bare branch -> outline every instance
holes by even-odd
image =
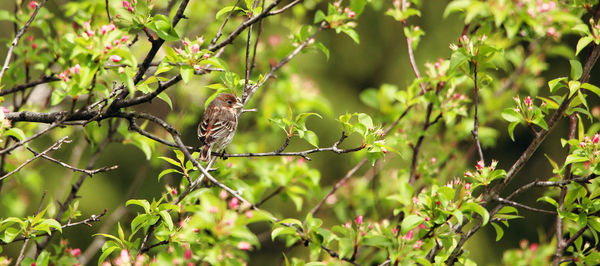
[[[1,82],[6,70],[8,69],[9,65],[13,52],[14,49],[17,45],[20,39],[31,24],[35,18],[38,13],[38,12],[45,3],[48,0],[41,0],[40,3],[36,3],[36,6],[31,16],[24,26],[18,31],[10,46],[2,68],[0,71],[0,82]]]
[[[44,76],[37,80],[20,85],[15,86],[9,89],[4,90],[0,90],[0,96],[1,96],[13,93],[27,89],[38,85],[61,80],[59,78],[54,76],[55,75],[50,75],[48,76]]]
[[[479,118],[478,114],[479,98],[478,72],[478,62],[476,61],[471,61],[474,66],[474,88],[475,92],[474,99],[474,127],[471,133],[474,137],[479,156],[479,161],[484,161],[484,158],[481,145],[479,138]]]
[[[530,211],[542,213],[551,214],[558,214],[556,213],[558,212],[541,209],[536,208],[532,207],[516,202],[505,199],[500,197],[495,197],[494,200],[504,204],[525,209]]]
[[[116,165],[108,167],[104,167],[96,169],[89,170],[87,169],[83,169],[75,167],[56,159],[46,155],[42,153],[39,153],[29,147],[26,148],[36,156],[41,155],[41,157],[45,159],[56,163],[64,167],[74,171],[83,173],[91,177],[96,174],[98,173],[110,171],[114,170],[118,168],[118,165]]]
[[[25,166],[33,161],[38,158],[44,156],[44,155],[52,150],[57,150],[64,143],[70,143],[67,136],[62,138],[42,152],[37,154],[32,158],[23,163],[16,168],[12,171],[8,173],[1,177],[0,176],[0,181],[1,181],[6,178],[17,172]]]
[[[45,129],[24,140],[20,141],[8,148],[1,150],[0,151],[0,155],[10,152],[15,149],[19,147],[32,140],[37,138],[51,130],[60,125],[60,122],[56,122],[51,125]]]

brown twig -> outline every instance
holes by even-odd
[[[479,118],[478,114],[479,98],[478,72],[478,62],[476,61],[472,61],[472,62],[474,66],[473,72],[474,70],[474,88],[475,92],[474,99],[474,127],[471,133],[472,133],[473,137],[474,137],[480,161],[484,161],[484,158],[481,145],[479,138]]]
[[[31,16],[24,26],[20,28],[12,42],[10,46],[2,68],[0,71],[0,82],[1,82],[6,70],[8,69],[9,65],[13,52],[14,49],[17,45],[20,39],[31,24],[35,18],[38,13],[38,12],[45,3],[48,0],[42,0],[38,3],[36,3],[36,6]]]
[[[45,159],[56,163],[60,165],[73,171],[80,172],[85,174],[91,177],[95,174],[114,170],[118,168],[118,165],[114,165],[109,167],[104,167],[96,169],[90,169],[92,170],[78,168],[70,165],[61,161],[41,153],[39,153],[29,147],[27,147],[28,150],[36,156],[41,154],[41,157]]]
[[[15,263],[15,265],[20,265],[20,263],[24,257],[24,254],[27,246],[30,239],[25,239],[25,240],[21,249],[19,253],[19,255]],[[44,200],[47,194],[47,191],[44,191],[42,196],[37,210],[33,216],[35,217],[36,216],[40,213]]]
[[[12,175],[17,172],[25,166],[38,158],[43,156],[50,151],[59,149],[62,144],[65,143],[70,143],[70,142],[67,137],[63,137],[45,150],[43,152],[39,153],[32,158],[26,161],[20,165],[12,171],[0,177],[0,181]]]

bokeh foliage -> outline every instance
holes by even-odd
[[[337,1],[163,1],[154,0],[16,1],[13,10],[0,9],[0,27],[7,29],[3,35],[9,66],[0,78],[2,150],[0,154],[0,263],[38,264],[111,263],[116,265],[201,263],[230,265],[283,263],[295,265],[382,264],[449,264],[500,263],[506,264],[593,263],[600,259],[596,248],[600,226],[597,174],[600,108],[593,106],[600,94],[596,63],[600,50],[600,7],[595,1],[497,0],[490,1],[458,0],[448,2],[363,0]],[[196,127],[206,105],[221,92],[231,92],[241,97],[248,111],[240,115],[238,130],[226,156],[208,165],[196,163]],[[525,222],[529,232],[549,230],[524,240],[520,226]],[[12,51],[11,44],[19,28],[29,26]],[[496,254],[479,246],[502,246]],[[210,182],[204,168],[213,168]],[[61,166],[43,156],[59,159]],[[482,254],[496,257],[487,262]],[[36,14],[30,26],[25,23]]]

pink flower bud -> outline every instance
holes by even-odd
[[[586,143],[584,142],[580,142],[579,144],[581,148],[585,148],[586,147]]]
[[[85,30],[87,31],[85,32],[88,37],[91,37],[95,35],[94,31],[91,30],[91,29],[87,29],[89,30]]]
[[[253,211],[249,211],[251,210],[245,212],[245,217],[249,219],[253,217]]]
[[[471,184],[470,183],[466,183],[465,185],[465,189],[468,190],[472,189],[471,188]]]
[[[350,229],[351,228],[351,224],[352,223],[348,222],[344,224],[344,226],[346,229]]]
[[[128,7],[127,9],[129,12],[133,12],[133,7]]]
[[[37,44],[36,43],[32,43],[31,45],[32,49],[36,50],[35,49],[37,48]]]
[[[207,59],[211,57],[211,55],[207,53],[202,56],[204,57],[202,58]]]
[[[484,167],[484,163],[481,159],[480,161],[478,161],[476,166],[478,170],[482,170]]]
[[[122,3],[123,7],[126,8],[130,8],[131,6],[130,2],[126,0],[124,0]]]
[[[429,217],[425,217],[425,221],[427,222],[431,220],[430,219]]]
[[[32,1],[29,2],[28,6],[30,9],[34,9],[36,8],[38,4],[37,2],[32,0]]]
[[[70,68],[70,71],[74,74],[80,74],[81,70],[81,68],[80,64],[76,64],[76,65]]]
[[[121,38],[121,42],[125,43],[126,42],[129,40],[129,36],[125,35],[122,37]]]
[[[121,61],[123,59],[119,56],[117,55],[113,55],[109,57],[109,61],[110,60],[115,63],[117,63]]]
[[[222,200],[224,200],[228,198],[228,194],[225,190],[221,190],[219,193],[219,198]]]
[[[200,51],[200,47],[199,44],[193,44],[190,49],[191,52],[194,53],[198,53]]]
[[[531,106],[532,104],[532,100],[530,96],[527,96],[524,102],[527,106]]]
[[[71,255],[75,257],[77,257],[81,254],[81,250],[78,248],[74,249],[73,248],[70,252]]]
[[[228,205],[230,209],[234,209],[238,207],[239,206],[239,202],[238,198],[234,197],[232,198],[231,198],[228,204]]]
[[[351,12],[348,12],[348,17],[350,18],[354,18],[356,15],[357,14],[353,11],[349,11]]]
[[[473,175],[470,171],[466,171],[464,175],[468,177],[472,177]]]
[[[357,216],[355,220],[355,221],[357,225],[361,225],[363,222],[363,216],[361,215],[359,216]]]
[[[533,252],[534,252],[538,249],[539,245],[536,243],[532,243],[531,245],[530,243],[529,249]]]
[[[548,36],[552,37],[556,37],[557,35],[557,30],[553,27],[551,27],[547,29],[547,32]]]
[[[192,253],[191,249],[186,249],[184,252],[184,257],[187,261],[188,260],[192,258]]]
[[[85,29],[91,29],[91,25],[89,21],[87,21],[83,23],[84,30]]]
[[[595,144],[597,144],[600,140],[600,134],[596,133],[592,138],[592,142]]]
[[[418,249],[422,246],[423,242],[422,240],[418,240],[413,246],[414,249]]]
[[[184,46],[188,46],[189,44],[189,42],[188,41],[184,39],[182,42],[183,42]]]
[[[112,45],[111,44],[107,44],[105,47],[106,50],[108,50],[112,49]]]
[[[126,264],[130,263],[130,255],[127,249],[122,249],[120,253],[119,260],[120,258],[121,263]]]
[[[419,224],[418,228],[421,229],[425,229],[428,227],[426,225],[422,223],[423,224]]]
[[[200,71],[201,70],[201,66],[199,65],[194,65],[193,67],[195,71]]]
[[[409,230],[411,231],[407,232],[408,233],[401,238],[408,241],[409,241],[413,239],[413,230]]]
[[[398,231],[398,228],[396,227],[392,229],[392,233],[395,235],[397,235]]]
[[[247,242],[243,241],[242,241],[240,242],[239,242],[237,247],[239,248],[237,249],[244,250],[250,250],[251,248],[251,244]]]

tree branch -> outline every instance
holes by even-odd
[[[0,181],[12,175],[17,172],[25,166],[33,161],[38,158],[44,156],[44,155],[52,150],[56,150],[59,149],[62,144],[66,142],[66,143],[70,143],[70,140],[68,140],[68,137],[63,137],[45,150],[43,152],[39,153],[32,158],[23,163],[16,168],[12,171],[8,173],[1,177],[0,176]]]
[[[1,82],[6,70],[8,69],[9,65],[13,52],[14,49],[17,45],[20,39],[31,24],[35,18],[38,13],[38,12],[45,3],[48,0],[41,0],[40,3],[36,3],[36,6],[31,16],[24,26],[18,31],[10,46],[2,68],[0,71],[0,82]]]

